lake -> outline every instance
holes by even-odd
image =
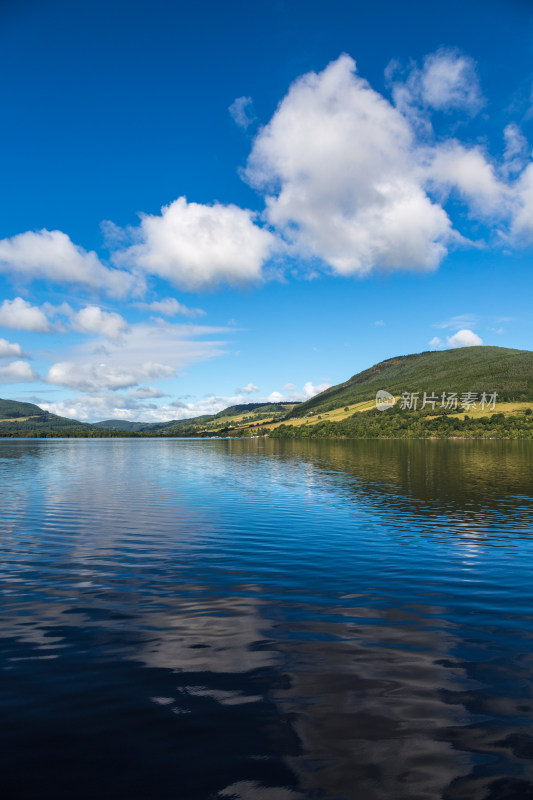
[[[0,440],[0,580],[1,754],[0,789],[4,798],[190,800],[509,800],[533,798],[533,442],[431,441],[292,442],[256,440],[102,439],[98,440]]]

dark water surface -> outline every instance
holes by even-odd
[[[508,442],[414,441],[286,443],[262,440],[6,440],[0,441],[0,672],[0,791],[2,798],[94,798],[292,800],[298,798],[333,800],[503,800],[533,798],[533,443]]]

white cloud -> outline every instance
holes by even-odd
[[[315,385],[312,381],[307,381],[300,391],[294,383],[287,383],[283,388],[284,392],[274,391],[269,394],[267,398],[269,402],[295,402],[304,401],[330,388],[331,384],[324,382]]]
[[[191,289],[201,289],[223,282],[239,284],[262,279],[262,266],[274,250],[275,240],[271,233],[255,224],[256,213],[233,205],[188,203],[185,197],[181,197],[168,206],[163,207],[160,215],[142,215],[140,225],[135,229],[129,229],[135,243],[115,254],[116,263],[130,265],[167,280],[176,285]]]
[[[188,419],[204,415],[215,414],[231,406],[244,404],[250,401],[246,394],[238,393],[232,396],[217,396],[212,394],[198,400],[188,396],[176,399],[163,405],[158,405],[151,401],[163,395],[152,387],[139,387],[123,391],[119,390],[107,391],[98,390],[58,403],[40,402],[41,407],[53,413],[68,417],[91,422],[106,419],[118,418],[130,421],[155,422],[163,422],[174,419]],[[304,400],[329,386],[329,384],[314,385],[308,381],[304,390],[288,395],[275,391],[254,401],[267,403],[276,402],[294,403],[300,400]]]
[[[409,69],[405,82],[396,82],[393,86],[393,96],[396,104],[404,113],[411,114],[416,106],[442,111],[461,110],[476,114],[485,104],[481,91],[475,63],[470,57],[457,50],[442,47],[436,52],[425,56],[422,68],[412,64]],[[394,62],[388,70],[390,76],[399,67]]]
[[[441,339],[438,337],[434,337],[429,341],[429,346],[433,349],[439,348],[442,344]]]
[[[153,311],[161,314],[164,316],[170,316],[181,315],[190,317],[203,316],[206,312],[201,309],[190,308],[179,302],[173,297],[169,297],[161,300],[148,303],[137,303],[136,305],[140,308]]]
[[[29,382],[39,380],[39,376],[33,371],[28,363],[20,360],[19,361],[15,361],[5,366],[0,366],[0,383],[9,384],[14,383]]]
[[[405,268],[427,270],[436,268],[446,253],[446,243],[451,237],[451,224],[444,210],[427,196],[417,172],[412,128],[401,113],[357,75],[354,61],[344,54],[319,74],[310,73],[298,79],[292,86],[271,120],[258,134],[245,172],[248,182],[266,194],[267,220],[283,233],[300,255],[319,258],[337,273],[344,275],[367,273],[377,267],[388,269]]]
[[[255,386],[253,383],[249,383],[244,387],[235,389],[237,395],[238,394],[250,394],[255,393],[259,391],[259,387]]]
[[[96,392],[86,395],[81,395],[65,401],[55,402],[40,401],[39,405],[44,409],[52,413],[86,422],[93,422],[108,419],[124,419],[130,421],[162,422],[176,417],[176,413],[167,406],[159,407],[153,403],[147,403],[145,400],[162,397],[162,393],[152,387],[140,387],[123,392],[118,391]]]
[[[505,147],[503,168],[506,175],[512,175],[521,171],[527,163],[529,155],[529,146],[527,140],[516,123],[510,123],[505,127],[504,132]]]
[[[511,235],[515,243],[520,244],[524,243],[530,245],[533,240],[533,163],[530,163],[521,174],[516,184],[515,203],[514,215],[511,226]]]
[[[385,324],[384,320],[376,320],[374,323],[375,326],[378,327],[385,326]]]
[[[495,170],[479,147],[466,148],[456,140],[451,140],[432,150],[426,173],[427,178],[437,192],[454,188],[477,216],[487,216],[494,220],[508,216],[510,211],[511,197],[510,188],[498,178]]]
[[[227,397],[211,395],[206,398],[188,402],[177,400],[163,405],[145,401],[152,398],[143,398],[138,389],[132,389],[126,392],[116,391],[96,391],[88,395],[82,395],[66,401],[57,403],[40,402],[41,407],[53,413],[68,417],[90,422],[108,419],[122,419],[130,421],[155,422],[164,422],[174,419],[188,419],[202,415],[215,414],[233,405],[247,403],[247,398],[242,395]],[[269,400],[263,397],[265,403]]]
[[[443,206],[452,194],[462,198],[470,217],[484,222],[507,247],[530,243],[533,239],[533,164],[528,161],[530,147],[516,123],[510,122],[504,130],[505,150],[498,163],[480,145],[466,145],[451,137],[437,143],[430,122],[431,111],[459,110],[473,115],[484,105],[474,60],[457,50],[443,48],[425,57],[421,66],[411,63],[400,80],[398,64],[388,69],[395,106],[357,74],[355,61],[343,54],[319,73],[310,72],[295,80],[268,124],[258,131],[243,177],[266,198],[263,216],[235,205],[188,203],[184,196],[161,209],[161,214],[142,214],[139,225],[124,230],[110,222],[101,223],[115,269],[105,265],[94,252],[77,247],[63,231],[30,231],[0,241],[0,269],[19,279],[41,278],[61,284],[73,283],[121,297],[145,290],[145,274],[156,276],[184,289],[201,290],[223,283],[240,285],[274,276],[273,256],[283,253],[293,257],[296,267],[312,278],[324,270],[346,276],[401,269],[425,271],[437,268],[451,245],[474,245],[455,230]],[[167,316],[181,314],[191,317],[204,314],[170,297],[137,306]],[[251,98],[242,96],[229,109],[238,124],[246,128],[252,121]]]
[[[442,48],[435,53],[426,56],[423,69],[420,76],[421,92],[421,99],[427,105],[437,110],[465,109],[472,113],[479,111],[484,104],[474,61],[469,57],[457,51]]]
[[[92,289],[101,289],[113,296],[122,297],[142,287],[142,282],[136,277],[126,272],[108,268],[103,265],[94,251],[88,252],[75,245],[64,232],[43,230],[37,232],[29,231],[0,241],[0,270],[18,278],[27,280],[44,279],[59,283],[71,283],[80,284]]]
[[[309,399],[322,392],[329,388],[330,388],[331,384],[325,382],[315,385],[310,381],[309,381],[304,384],[303,390],[306,398]]]
[[[281,402],[285,399],[283,394],[279,393],[281,392],[274,391],[269,394],[267,398],[268,402],[276,403]]]
[[[42,309],[32,305],[21,297],[17,297],[12,300],[5,300],[0,307],[0,326],[16,329],[45,333],[51,332],[53,327]]]
[[[224,352],[224,342],[201,339],[215,333],[225,332],[229,329],[186,324],[180,325],[160,322],[159,324],[143,324],[132,325],[124,331],[119,339],[111,340],[102,338],[86,342],[64,354],[64,358],[51,366],[45,380],[50,383],[82,391],[97,392],[103,389],[117,390],[152,381],[168,379],[177,375],[178,371],[190,364],[208,359]]]
[[[59,362],[52,365],[45,380],[50,383],[87,392],[96,391],[104,387],[112,390],[126,388],[133,386],[144,380],[155,380],[172,377],[176,374],[175,369],[168,365],[157,362],[150,361],[140,363],[135,366],[123,367],[104,362],[96,363]]]
[[[253,101],[251,97],[242,96],[235,99],[228,109],[232,117],[238,126],[246,130],[255,120],[256,118],[253,112]]]
[[[11,357],[17,356],[22,357],[24,356],[21,346],[17,343],[11,343],[5,339],[0,338],[0,358]]]
[[[479,346],[483,344],[482,339],[472,331],[468,329],[462,329],[453,335],[447,338],[448,345],[452,347],[462,347]]]
[[[71,326],[74,330],[85,333],[97,333],[111,339],[117,339],[129,328],[124,318],[116,312],[108,312],[104,311],[98,306],[91,305],[83,308],[72,316],[71,321]]]

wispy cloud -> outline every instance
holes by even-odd
[[[434,327],[443,329],[450,328],[459,330],[459,329],[468,327],[470,328],[475,326],[477,322],[477,316],[473,314],[463,314],[461,315],[457,315],[445,321],[434,324]]]
[[[253,101],[251,97],[242,96],[235,99],[233,103],[229,107],[229,112],[237,125],[246,130],[249,126],[255,122],[256,118],[253,109]]]
[[[179,302],[174,297],[168,297],[161,300],[148,303],[143,302],[135,303],[138,308],[149,310],[169,317],[179,315],[191,317],[204,316],[206,312],[198,308],[191,308]]]
[[[141,323],[128,326],[119,337],[112,339],[102,336],[66,350],[62,359],[51,365],[45,380],[49,383],[82,391],[93,392],[105,389],[116,390],[174,377],[186,366],[223,354],[226,342],[203,338],[226,332],[230,329],[189,324]]]

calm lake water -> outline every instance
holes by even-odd
[[[309,442],[120,439],[116,440],[0,440],[0,593],[0,709],[0,789],[2,798],[190,800],[353,800],[520,800],[533,797],[533,443],[437,441]]]

